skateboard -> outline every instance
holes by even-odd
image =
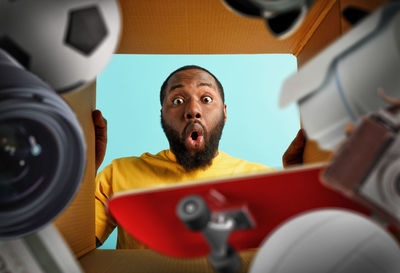
[[[215,224],[221,223],[221,216],[232,216],[237,223],[236,227],[216,237],[226,237],[227,242],[233,249],[241,250],[259,247],[269,234],[286,220],[306,211],[324,208],[343,208],[366,215],[371,214],[367,208],[337,192],[323,185],[320,181],[320,172],[326,165],[320,165],[311,166],[225,178],[209,181],[184,183],[174,186],[151,188],[140,190],[134,190],[115,194],[108,203],[109,212],[124,229],[134,237],[155,251],[174,257],[188,258],[208,255],[213,247],[203,227],[190,228],[180,214],[185,208],[185,199],[188,213],[198,206],[206,205],[209,213],[206,218]],[[227,223],[222,220],[223,224],[227,227]],[[196,203],[199,199],[202,203]]]

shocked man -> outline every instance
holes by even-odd
[[[117,192],[161,185],[173,185],[187,181],[196,181],[221,177],[270,170],[274,169],[257,163],[251,163],[244,160],[232,157],[217,149],[227,117],[226,106],[224,102],[224,91],[222,85],[214,75],[205,69],[197,66],[184,66],[171,73],[162,85],[160,93],[161,113],[161,124],[169,143],[169,149],[161,151],[157,154],[144,153],[139,157],[131,157],[115,159],[97,175],[96,180],[95,204],[96,208],[96,238],[99,243],[103,243],[117,225],[115,221],[107,213],[105,206],[112,194]],[[96,128],[96,167],[98,168],[104,156],[106,140],[106,126],[100,112],[96,111],[93,116]],[[141,244],[118,226],[117,248],[144,248]]]

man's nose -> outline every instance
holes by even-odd
[[[193,101],[195,100],[191,100],[187,103],[185,111],[185,119],[191,120],[192,119],[200,119],[202,115],[201,116],[201,111],[200,107],[197,102]]]

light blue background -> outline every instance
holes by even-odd
[[[162,83],[170,73],[181,66],[194,64],[206,68],[218,78],[224,87],[228,118],[225,126],[220,144],[220,149],[232,156],[278,168],[282,168],[282,155],[300,128],[300,124],[297,107],[293,105],[284,109],[278,109],[278,100],[281,86],[285,78],[295,72],[297,67],[296,59],[293,55],[273,54],[229,55],[122,55],[118,54],[113,56],[111,62],[97,79],[97,108],[101,110],[108,123],[108,142],[106,155],[99,171],[117,157],[138,156],[145,152],[156,153],[164,149],[168,149],[169,145],[160,125],[160,109],[159,94]],[[117,235],[115,230],[101,248],[106,249],[115,249]]]

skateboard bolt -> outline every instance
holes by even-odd
[[[197,207],[195,203],[193,202],[188,202],[185,206],[185,212],[189,214],[190,214],[194,213],[197,209]]]
[[[195,194],[187,196],[180,200],[176,208],[176,212],[178,217],[185,225],[189,229],[195,231],[199,231],[203,229],[207,226],[210,219],[211,215],[210,211],[207,205],[201,196]]]

